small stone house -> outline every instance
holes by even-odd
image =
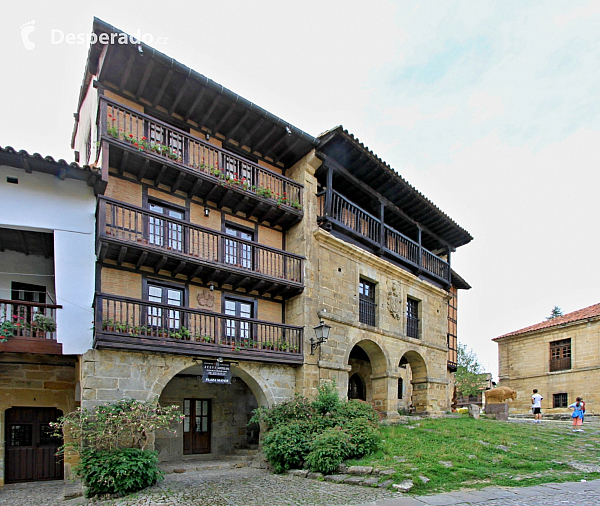
[[[600,359],[599,355],[600,337],[600,304],[596,304],[492,339],[498,344],[499,370],[499,385],[511,387],[517,391],[517,400],[509,402],[510,412],[516,414],[531,413],[531,392],[535,387],[544,398],[542,405],[542,413],[569,413],[567,406],[575,401],[579,395],[586,401],[586,411],[591,414],[597,411],[598,391],[600,384]]]

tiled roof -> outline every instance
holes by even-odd
[[[100,173],[100,169],[94,166],[86,165],[80,165],[75,162],[68,163],[66,160],[62,159],[56,160],[51,156],[43,156],[38,153],[30,154],[25,150],[17,150],[10,146],[4,147],[0,146],[0,153],[5,153],[11,155],[15,155],[34,160],[44,161],[58,165],[58,166],[71,167],[82,170]]]
[[[543,329],[555,327],[600,316],[600,304],[597,304],[581,309],[537,324],[494,338],[493,342],[504,338],[527,333]]]

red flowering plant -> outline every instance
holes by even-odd
[[[107,134],[118,139],[120,135],[119,132],[118,126],[116,124],[117,119],[110,114],[108,114]]]
[[[16,331],[22,330],[25,326],[24,317],[13,315],[12,319],[6,316],[6,310],[2,316],[2,320],[0,323],[0,342],[6,342],[9,337],[13,337]]]

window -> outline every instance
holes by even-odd
[[[253,261],[252,259],[253,249],[251,245],[232,239],[225,239],[225,263],[239,267],[242,267],[248,269],[252,269]],[[253,235],[251,232],[236,228],[226,225],[225,229],[225,233],[230,236],[247,241],[253,241]]]
[[[359,286],[359,322],[372,326],[376,326],[376,314],[375,291],[375,285],[363,279],[360,279]]]
[[[567,339],[563,340],[557,341],[550,343],[550,361],[549,368],[550,372],[571,369],[571,339]]]
[[[148,306],[147,315],[147,326],[178,330],[183,324],[181,311],[174,309],[166,309],[162,307]],[[147,301],[167,305],[181,307],[184,303],[184,297],[183,290],[175,288],[151,284],[149,283],[147,288],[148,292]]]
[[[568,394],[566,393],[559,393],[557,394],[553,394],[553,408],[564,408],[568,407]]]
[[[184,146],[185,140],[182,135],[172,130],[161,125],[149,122],[147,129],[147,135],[148,139],[151,143],[158,144],[169,149],[168,153],[169,157],[180,158],[183,160],[184,154]]]
[[[183,226],[176,222],[164,220],[154,216],[149,216],[148,221],[148,240],[150,244],[162,247],[166,247],[178,251],[183,251]],[[149,210],[166,216],[167,217],[178,219],[184,219],[184,212],[180,210],[174,209],[158,203],[148,203]]]
[[[403,380],[402,378],[398,378],[398,389],[397,396],[398,400],[404,399],[403,398]]]
[[[419,301],[408,298],[407,301],[407,321],[406,336],[414,338],[419,338],[419,320],[418,316],[419,310]]]
[[[245,321],[238,319],[225,319],[225,335],[227,340],[227,344],[236,343],[240,343],[248,340],[252,338],[251,327],[251,322]],[[233,316],[240,318],[253,318],[253,303],[249,301],[239,300],[238,299],[226,298],[224,301],[224,312],[226,315]]]

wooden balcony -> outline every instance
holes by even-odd
[[[303,289],[303,257],[253,242],[240,239],[138,207],[99,197],[97,208],[97,252],[99,261],[114,260],[120,266],[123,262],[135,265],[138,270],[143,266],[151,266],[157,274],[161,270],[168,270],[173,277],[180,273],[190,280],[197,276],[206,284],[231,285],[234,289],[243,288],[247,292],[256,291],[262,295],[279,296],[285,299],[301,293]]]
[[[95,294],[95,348],[126,349],[141,352],[152,352],[213,358],[220,357],[228,359],[293,364],[303,364],[303,327],[243,318],[183,307],[155,303],[105,294]]]
[[[6,340],[0,343],[0,352],[10,352],[44,354],[62,354],[62,344],[57,342],[56,333],[56,310],[63,306],[52,304],[43,304],[36,302],[30,302],[18,300],[2,300],[0,302],[0,327],[1,331],[0,340]]]
[[[103,153],[103,172],[107,176],[109,166],[104,166],[106,161],[121,173],[127,172],[136,176],[139,182],[143,179],[153,181],[155,187],[161,184],[169,186],[172,192],[183,191],[191,198],[195,196],[205,202],[215,202],[219,208],[228,207],[235,213],[242,212],[249,218],[257,218],[259,222],[265,221],[274,226],[280,225],[284,230],[303,218],[303,185],[258,165],[236,154],[199,139],[173,126],[146,115],[127,108],[102,96],[100,103],[99,120],[99,134]]]
[[[332,190],[318,193],[319,207],[319,222],[328,229],[333,229],[368,247],[372,251],[410,268],[417,275],[424,274],[446,287],[450,284],[451,269],[449,264],[423,247],[417,242],[412,240],[399,232],[388,226],[380,219],[360,208],[337,192]]]

